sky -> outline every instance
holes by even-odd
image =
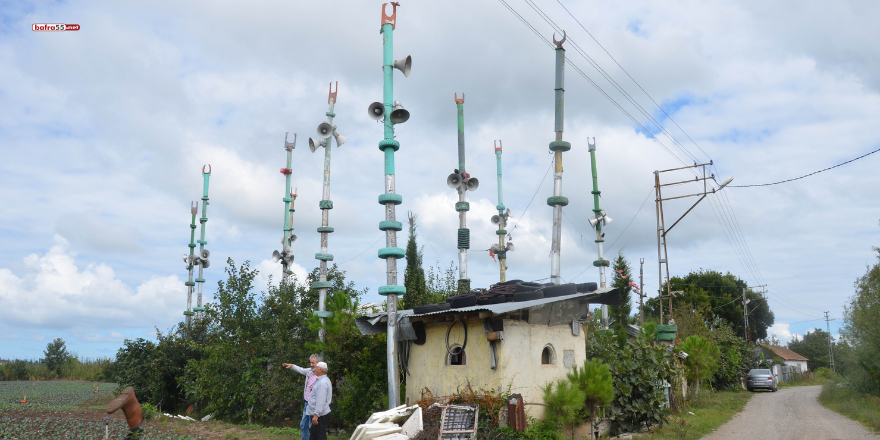
[[[413,56],[412,75],[394,74],[394,95],[412,115],[395,129],[401,146],[396,156],[399,220],[414,212],[426,265],[445,268],[457,263],[455,193],[444,181],[457,165],[456,93],[463,94],[467,171],[482,183],[469,195],[471,240],[468,271],[473,286],[487,287],[498,279],[498,267],[485,250],[497,239],[490,220],[497,202],[495,140],[503,141],[503,202],[511,211],[509,230],[517,249],[508,254],[508,278],[540,280],[550,276],[552,161],[555,53],[546,41],[566,33],[565,138],[573,147],[563,158],[562,194],[569,198],[562,226],[562,278],[568,282],[598,281],[592,216],[591,174],[587,139],[595,137],[601,206],[615,220],[606,227],[605,255],[610,259],[623,252],[637,275],[643,257],[645,290],[655,296],[659,285],[653,172],[712,160],[710,187],[733,175],[734,183],[699,203],[668,235],[669,268],[674,277],[701,269],[731,272],[754,286],[764,285],[777,322],[769,331],[785,342],[816,327],[824,329],[823,310],[831,313],[830,332],[837,336],[854,281],[877,259],[872,247],[880,245],[879,154],[807,178],[773,186],[734,188],[794,178],[880,149],[880,50],[872,29],[880,4],[868,1],[744,1],[614,2],[559,0],[402,1],[394,34],[395,59]],[[317,265],[323,151],[309,152],[308,140],[325,117],[329,82],[338,82],[335,124],[348,141],[332,148],[329,252],[369,301],[378,301],[386,264],[376,256],[384,237],[377,224],[385,215],[376,198],[383,192],[382,127],[366,114],[370,102],[382,100],[380,1],[151,1],[4,1],[0,12],[0,358],[41,358],[47,343],[61,336],[71,352],[86,358],[113,357],[125,339],[150,338],[180,322],[186,303],[184,255],[189,241],[190,203],[201,198],[203,164],[212,168],[206,238],[212,264],[205,272],[205,302],[210,301],[229,259],[258,268],[257,290],[277,281],[282,269],[270,259],[282,236],[286,131],[297,136],[292,178],[296,191],[294,271],[300,278]],[[694,198],[663,202],[667,224],[685,213]],[[33,32],[33,23],[80,24],[75,32]],[[663,183],[695,178],[688,171],[661,173]],[[663,192],[670,197],[700,190],[692,183]]]

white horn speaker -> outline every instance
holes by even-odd
[[[603,216],[604,224],[608,225],[607,224],[612,222],[612,218],[610,216],[606,215]]]
[[[407,77],[409,76],[411,69],[411,65],[412,61],[411,56],[408,56],[404,59],[398,60],[393,62],[393,67],[403,72],[404,76]]]
[[[210,257],[210,253],[207,249],[203,249],[200,253],[200,257],[203,259],[207,259]]]
[[[473,177],[467,179],[466,186],[467,190],[472,191],[476,190],[479,186],[479,182],[477,178]]]
[[[206,269],[207,268],[210,266],[210,262],[208,259],[205,259],[201,260],[201,266]]]
[[[491,223],[497,225],[499,225],[501,222],[501,217],[498,215],[493,215],[491,218]]]
[[[515,250],[514,245],[512,242],[508,242],[506,245],[506,250],[509,251],[513,251]]]
[[[334,130],[333,135],[336,140],[337,147],[338,146],[340,146],[344,144],[347,139],[347,137],[340,135],[335,131]]]
[[[317,131],[320,137],[326,139],[330,137],[333,131],[332,127],[329,123],[325,122],[324,122],[318,125]]]
[[[295,234],[291,234],[290,239],[289,237],[289,242],[292,243],[296,241],[297,240],[297,236]]]
[[[309,146],[310,150],[314,153],[318,147],[325,146],[327,142],[323,140],[317,141],[311,138],[309,138]]]
[[[272,255],[272,259],[274,263],[278,263],[282,258],[281,254],[276,250],[274,250]]]
[[[451,188],[458,188],[461,184],[461,177],[459,174],[453,173],[448,176],[447,181],[447,185]]]
[[[410,115],[408,111],[404,109],[400,101],[395,101],[393,109],[390,115],[390,119],[392,123],[397,124],[405,122],[409,119]]]
[[[385,107],[383,103],[379,102],[373,102],[368,109],[369,116],[374,120],[378,120],[382,119],[385,113]]]

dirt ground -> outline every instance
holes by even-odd
[[[858,423],[823,407],[817,400],[822,386],[807,386],[781,389],[777,392],[758,392],[739,414],[712,434],[705,436],[702,440],[734,440],[749,439],[772,440],[796,440],[805,439],[828,440],[880,440],[880,436],[874,435]]]

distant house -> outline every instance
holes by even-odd
[[[5,360],[1,358],[0,359],[0,365],[4,365],[9,363],[12,361],[8,360]]]
[[[767,358],[771,359],[776,356],[783,359],[783,365],[774,364],[773,369],[774,375],[781,379],[783,382],[787,381],[786,378],[789,373],[803,373],[808,371],[807,358],[787,348],[783,347],[766,344],[758,344],[764,351]]]

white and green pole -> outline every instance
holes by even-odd
[[[379,143],[379,148],[384,154],[384,193],[379,196],[378,200],[384,207],[386,220],[379,222],[379,229],[386,234],[386,246],[378,250],[378,258],[386,260],[386,285],[378,287],[378,294],[386,296],[387,312],[387,364],[389,408],[399,407],[400,393],[400,386],[397,353],[397,316],[398,296],[406,293],[406,287],[397,283],[397,259],[405,257],[405,250],[397,246],[397,231],[402,231],[402,223],[396,220],[395,207],[403,202],[401,195],[395,193],[395,153],[401,146],[394,138],[394,125],[408,120],[409,114],[398,101],[394,101],[393,92],[393,74],[395,67],[408,76],[411,64],[411,57],[397,61],[393,60],[393,31],[396,26],[396,9],[400,4],[392,2],[392,15],[386,15],[387,2],[382,5],[381,33],[383,41],[383,74],[384,82],[382,103],[373,103],[368,110],[373,119],[383,119],[384,137]]]
[[[281,262],[282,266],[282,282],[287,282],[289,275],[293,274],[289,268],[293,261],[294,257],[291,247],[292,243],[296,240],[296,236],[292,234],[292,221],[294,209],[293,206],[296,196],[295,191],[291,189],[292,161],[292,152],[296,144],[296,132],[294,135],[294,140],[292,143],[287,141],[288,132],[285,135],[285,148],[287,155],[286,167],[282,168],[280,172],[286,176],[285,195],[282,200],[285,204],[282,245],[282,251],[273,251],[273,262]]]
[[[333,123],[335,117],[334,108],[337,97],[338,87],[338,82],[336,82],[336,92],[332,89],[333,83],[330,83],[330,89],[328,99],[329,108],[326,114],[328,120],[318,126],[318,134],[323,140],[316,141],[310,138],[310,148],[313,152],[319,147],[324,147],[324,164],[322,198],[318,203],[322,213],[322,224],[317,230],[320,234],[320,241],[321,251],[315,254],[315,258],[320,261],[320,268],[319,281],[313,282],[311,287],[319,291],[319,304],[317,313],[323,325],[331,314],[326,309],[326,303],[327,289],[331,287],[331,283],[327,279],[327,267],[328,261],[333,261],[334,256],[328,252],[328,234],[334,232],[334,228],[329,226],[329,211],[334,208],[330,196],[331,136],[335,138],[338,147],[344,143],[346,137],[339,135],[336,131],[336,127]],[[323,328],[319,332],[319,339],[324,343],[325,335]]]
[[[470,282],[468,275],[467,259],[470,242],[470,236],[466,218],[469,207],[467,199],[467,191],[476,189],[479,183],[477,179],[470,176],[466,171],[463,106],[465,101],[464,92],[461,99],[457,98],[457,92],[454,97],[457,109],[458,143],[458,170],[447,180],[447,184],[457,190],[459,198],[455,208],[459,215],[459,227],[457,233],[457,244],[459,251],[459,269],[458,292],[463,293],[470,291]]]
[[[588,137],[588,148],[590,153],[592,177],[592,193],[594,200],[594,219],[590,220],[591,225],[595,227],[596,233],[596,240],[598,251],[598,259],[593,262],[594,266],[599,267],[600,271],[600,288],[606,288],[606,277],[605,268],[610,266],[610,262],[604,258],[604,234],[601,230],[605,224],[610,223],[611,219],[600,207],[600,192],[598,188],[598,184],[596,160],[596,148],[595,137],[591,142]],[[607,329],[609,321],[609,312],[608,305],[603,304],[601,307],[601,321],[603,329]]]
[[[197,262],[199,266],[198,277],[194,280],[197,284],[197,306],[192,309],[197,313],[206,311],[202,304],[202,294],[204,279],[203,270],[209,267],[209,263],[210,252],[204,248],[207,243],[205,239],[205,234],[206,224],[208,220],[207,215],[207,205],[209,205],[209,199],[208,195],[209,189],[209,180],[211,173],[211,166],[208,164],[203,167],[203,184],[202,209],[202,215],[200,219],[200,238],[197,242],[199,245],[199,258]]]
[[[195,283],[193,280],[193,276],[194,262],[196,261],[196,257],[194,254],[194,250],[196,246],[195,242],[196,218],[198,211],[198,202],[192,202],[191,207],[191,212],[192,216],[191,223],[191,240],[189,245],[189,254],[184,256],[184,261],[187,265],[188,275],[188,279],[185,283],[187,290],[187,306],[184,312],[185,319],[185,323],[188,328],[191,324],[191,317],[195,314],[192,310],[192,299]]]
[[[512,243],[508,246],[505,245],[505,237],[507,233],[505,229],[508,215],[505,211],[506,208],[503,203],[502,180],[502,145],[501,140],[496,140],[494,148],[496,157],[497,167],[498,204],[496,208],[498,211],[498,215],[492,217],[492,222],[497,224],[498,228],[496,232],[498,239],[498,249],[495,253],[499,260],[500,282],[506,282],[506,255],[508,250],[513,251]]]
[[[554,153],[554,178],[553,195],[547,199],[547,204],[553,208],[552,240],[551,247],[551,282],[556,285],[561,284],[561,239],[562,207],[566,206],[569,202],[567,198],[562,196],[562,177],[563,173],[562,158],[562,152],[571,150],[571,143],[562,140],[564,125],[564,71],[565,51],[562,46],[566,39],[565,32],[561,41],[556,41],[554,33],[553,41],[556,46],[555,93],[555,140],[549,144],[549,149]]]

